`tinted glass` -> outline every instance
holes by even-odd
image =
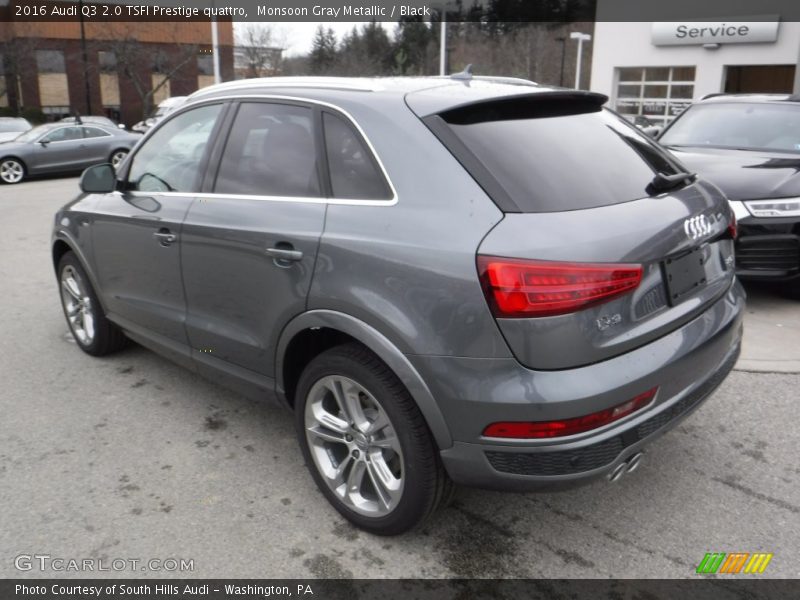
[[[521,100],[492,104],[476,109],[457,110],[443,116],[457,136],[492,175],[522,212],[547,212],[583,209],[620,203],[649,196],[648,187],[657,171],[671,174],[678,171],[665,153],[646,136],[612,112],[578,104],[572,107],[568,101]]]
[[[264,103],[243,103],[240,107],[226,143],[214,191],[218,193],[299,197],[320,197],[320,192],[313,128],[313,114],[310,109],[295,106]]]
[[[392,194],[384,178],[380,172],[376,161],[362,139],[349,124],[339,117],[325,112],[323,118],[326,148],[332,186],[333,196],[337,198],[362,199],[390,199]]]
[[[704,146],[743,149],[800,152],[800,106],[771,103],[720,103],[716,104],[698,104],[693,106],[664,133],[660,140],[662,144],[673,146]]]
[[[83,127],[83,134],[84,138],[93,138],[109,136],[110,134],[106,132],[99,128],[93,127]]]
[[[80,127],[64,127],[55,130],[48,134],[42,141],[55,142],[72,141],[82,139],[82,132]]]
[[[173,191],[186,192],[197,191],[200,179],[200,165],[212,131],[221,110],[221,104],[200,107],[186,112],[169,121],[150,136],[133,158],[128,178],[128,188],[133,190],[148,191]]]

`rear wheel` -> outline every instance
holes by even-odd
[[[15,158],[5,158],[0,161],[0,180],[7,184],[13,184],[21,182],[25,174],[25,168],[22,162]]]
[[[358,527],[379,535],[394,535],[402,533],[420,524],[445,500],[451,497],[452,484],[443,468],[435,445],[422,415],[405,388],[391,370],[366,348],[356,344],[346,344],[323,352],[309,363],[301,375],[296,394],[296,422],[299,439],[307,465],[319,488],[336,510]]]
[[[58,273],[62,306],[71,332],[76,342],[83,351],[91,355],[100,356],[112,353],[124,347],[127,341],[121,330],[106,318],[85,271],[73,252],[66,252],[59,262]]]

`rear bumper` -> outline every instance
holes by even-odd
[[[549,490],[576,486],[605,476],[698,408],[731,371],[738,357],[741,338],[744,292],[737,280],[724,297],[692,321],[656,341],[628,353],[600,363],[566,371],[531,371],[513,360],[440,357],[410,357],[432,388],[455,440],[453,446],[440,452],[444,464],[453,481],[466,486],[518,491]],[[566,418],[587,414],[621,403],[657,385],[659,389],[653,405],[609,426],[556,441],[548,440],[517,441],[483,438],[481,433],[487,424],[498,421],[537,421]]]

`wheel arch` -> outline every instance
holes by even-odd
[[[419,373],[404,354],[383,334],[371,326],[347,314],[329,310],[312,310],[296,317],[286,325],[280,336],[276,349],[275,373],[277,396],[290,407],[293,407],[296,384],[305,365],[319,353],[333,346],[351,341],[359,342],[381,359],[401,380],[420,410],[440,450],[452,447],[452,437],[441,412],[430,390]]]
[[[118,152],[124,152],[126,155],[131,153],[131,148],[126,147],[122,146],[117,146],[112,149],[108,156],[110,161],[114,154]]]
[[[63,229],[56,232],[51,245],[51,254],[53,262],[53,267],[58,279],[58,266],[61,259],[67,252],[72,252],[77,258],[87,275],[103,310],[106,311],[106,307],[105,302],[96,278],[84,253],[80,246]]]

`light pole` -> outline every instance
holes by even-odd
[[[446,8],[443,6],[441,14],[440,33],[440,51],[439,72],[440,76],[446,76]]]
[[[590,34],[585,34],[578,32],[570,32],[570,38],[578,41],[577,52],[576,77],[575,78],[575,89],[580,89],[581,64],[582,60],[582,46],[584,41],[588,42],[592,39]]]
[[[215,84],[221,83],[220,61],[218,37],[218,25],[216,16],[213,16],[211,22],[212,46],[212,59],[214,79]],[[213,0],[211,4],[212,10],[215,6]]]

